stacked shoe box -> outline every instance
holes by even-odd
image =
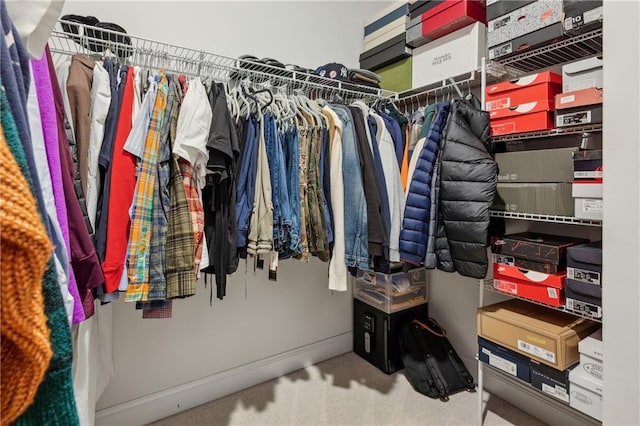
[[[493,60],[510,56],[534,48],[555,42],[564,38],[563,25],[563,0],[555,0],[522,1],[517,0],[489,0],[487,4],[488,24],[488,35],[489,59]]]
[[[398,345],[398,334],[402,325],[408,320],[427,317],[427,286],[428,278],[426,269],[418,268],[405,272],[400,272],[389,274],[358,270],[354,285],[353,336],[353,347],[354,352],[384,372],[390,374],[403,368]]]
[[[486,109],[490,114],[491,134],[495,136],[526,132],[548,130],[555,127],[554,117],[555,103],[555,97],[562,91],[562,75],[547,71],[487,86],[486,91]]]
[[[413,88],[423,87],[450,78],[463,75],[478,69],[486,50],[486,10],[484,1],[474,0],[446,0],[444,1],[429,1],[413,5],[412,18],[407,25],[407,43],[415,48],[413,52],[413,61],[412,84]]]
[[[602,165],[602,150],[585,150],[574,152],[573,156],[574,170],[574,182],[572,186],[572,195],[574,199],[574,203],[575,217],[582,219],[599,220],[603,220],[603,201],[602,178],[603,174]]]
[[[407,2],[394,2],[382,11],[371,17],[365,22],[364,33],[364,50],[360,57],[360,68],[376,72],[381,77],[381,87],[388,90],[399,91],[411,89],[411,59],[412,49],[407,46],[406,39],[406,26],[409,19],[409,6]]]
[[[499,153],[495,155],[499,170],[498,177],[497,192],[491,209],[518,213],[543,214],[561,216],[574,216],[574,200],[572,196],[572,183],[574,179],[572,155],[577,151],[576,147],[540,150]]]
[[[493,286],[498,291],[556,307],[564,306],[565,301],[564,296],[566,280],[566,252],[569,247],[588,241],[582,239],[524,232],[516,234],[506,235],[494,244]]]
[[[571,310],[587,314],[595,318],[602,318],[602,248],[601,241],[569,247],[567,252],[566,308]]]
[[[602,400],[604,381],[603,354],[602,331],[600,330],[595,333],[587,337],[579,342],[578,348],[580,355],[580,364],[570,372],[569,378],[570,382],[570,405],[580,411],[590,416],[602,421]]]

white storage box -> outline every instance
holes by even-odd
[[[427,274],[426,269],[420,268],[405,273],[403,272],[391,274],[386,274],[359,270],[355,282],[354,293],[354,297],[378,309],[387,313],[393,313],[399,311],[418,305],[423,304],[427,302]]]
[[[598,420],[602,421],[602,402],[603,386],[588,375],[580,368],[575,368],[569,373],[570,387],[570,406]]]
[[[572,194],[573,198],[602,198],[603,194],[602,183],[572,183]]]
[[[604,381],[603,355],[602,330],[600,330],[580,341],[578,346],[580,354],[580,368],[594,380],[602,385]]]
[[[603,58],[593,57],[564,65],[562,68],[563,92],[570,92],[592,87],[599,88],[603,88]]]
[[[479,68],[481,64],[481,58],[486,55],[486,27],[481,23],[475,23],[415,49],[413,55],[412,85],[414,89],[471,72]]]
[[[596,220],[603,220],[603,200],[600,198],[574,198],[574,216],[579,219]]]
[[[370,34],[364,37],[364,51],[370,50],[399,35],[405,33],[406,29],[406,24],[409,19],[408,15],[399,18]]]

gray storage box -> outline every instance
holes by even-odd
[[[493,47],[554,24],[562,22],[563,8],[562,0],[540,0],[515,10],[507,14],[494,19],[488,22],[488,33],[487,46]]]
[[[558,22],[554,24],[516,38],[512,40],[489,49],[489,59],[496,60],[500,58],[504,58],[536,48],[557,42],[565,38],[563,34],[562,22]]]
[[[498,182],[523,183],[546,183],[573,182],[574,178],[573,173],[573,153],[577,151],[577,148],[564,148],[560,149],[552,149],[529,151],[521,151],[495,154],[495,159],[499,167]]]
[[[497,183],[497,192],[491,209],[510,212],[551,215],[564,216],[574,216],[574,200],[572,197],[572,187],[571,183]]]
[[[563,92],[570,92],[592,87],[603,88],[603,59],[600,57],[593,57],[567,64],[562,67]]]

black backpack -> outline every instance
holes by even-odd
[[[400,334],[400,348],[401,356],[405,369],[405,375],[416,391],[435,399],[439,398],[443,401],[447,401],[450,394],[463,390],[474,392],[475,388],[474,379],[455,351],[446,337],[446,332],[434,319],[430,318],[424,322],[416,319],[403,324]]]

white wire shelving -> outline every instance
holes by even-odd
[[[587,133],[601,132],[603,128],[601,123],[598,123],[589,125],[560,128],[542,131],[538,131],[497,136],[491,136],[491,142],[507,142],[537,139],[560,136],[577,135]]]
[[[563,224],[578,225],[600,227],[602,226],[602,221],[589,219],[581,219],[573,217],[525,213],[510,212],[495,210],[490,210],[490,216],[495,217],[509,219],[514,219],[535,221],[542,222]]]

